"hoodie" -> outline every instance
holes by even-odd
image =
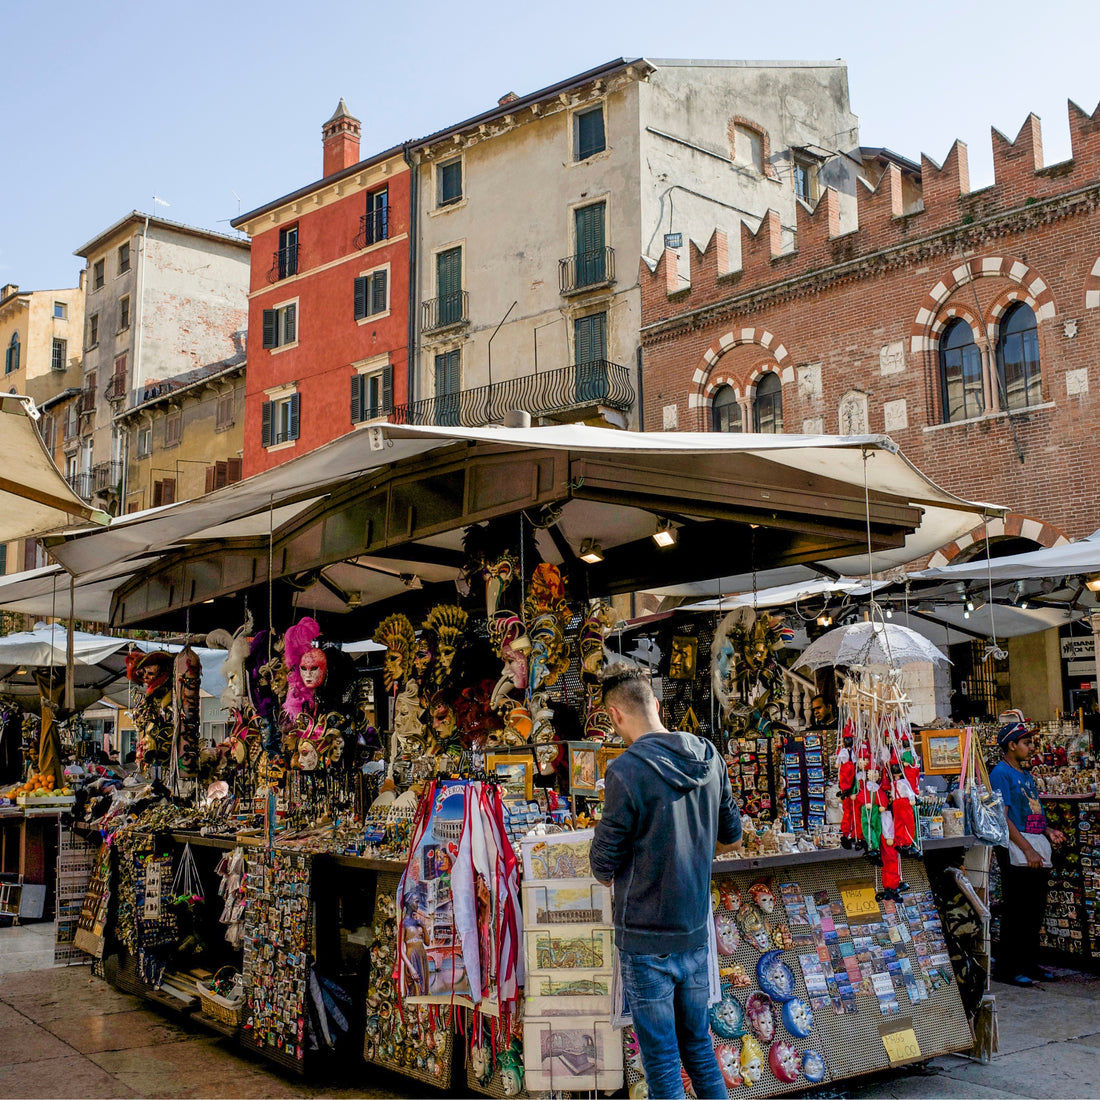
[[[716,839],[731,844],[741,837],[740,818],[723,761],[712,743],[694,735],[668,731],[643,735],[607,766],[603,814],[595,829],[589,860],[596,879],[614,884],[613,910],[617,944],[621,951],[642,954],[660,954],[686,951],[707,942],[710,914],[710,875]]]

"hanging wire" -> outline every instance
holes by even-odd
[[[991,656],[996,660],[1004,660],[1008,654],[998,645],[995,624],[995,610],[993,602],[992,572],[988,530],[989,516],[986,516],[986,552],[987,574],[987,605],[989,609],[992,641],[992,645],[987,645],[982,660],[987,661]]]

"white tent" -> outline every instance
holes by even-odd
[[[969,562],[932,568],[909,574],[910,580],[977,581],[1004,581],[1054,578],[1075,575],[1100,574],[1100,530],[1083,539],[1024,553],[987,560],[983,558]]]
[[[75,522],[89,521],[101,526],[110,522],[106,513],[93,509],[76,495],[57,468],[36,427],[39,415],[31,398],[15,394],[2,394],[0,398],[0,454],[4,459],[4,467],[0,472],[0,542],[34,537]]]

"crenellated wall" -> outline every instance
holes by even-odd
[[[1014,516],[1000,537],[1026,537],[1044,543],[1086,534],[1100,526],[1094,472],[1100,460],[1100,107],[1091,115],[1069,103],[1073,159],[1044,168],[1039,118],[1030,115],[1013,142],[993,131],[995,183],[971,193],[965,145],[956,141],[941,167],[922,157],[922,203],[913,211],[911,178],[889,163],[875,187],[860,183],[857,195],[858,228],[842,234],[837,195],[826,190],[813,210],[799,203],[794,248],[783,248],[778,215],[770,212],[755,233],[741,225],[740,269],[729,270],[733,243],[717,230],[702,251],[690,247],[686,266],[667,251],[653,270],[641,265],[646,425],[665,429],[708,430],[713,426],[713,399],[725,385],[732,389],[749,431],[760,378],[771,371],[780,379],[785,432],[887,432],[916,464],[951,490],[1009,506]],[[1014,302],[1025,302],[1035,314],[1042,394],[1018,411],[997,387],[995,365],[1001,321]],[[985,366],[979,415],[948,421],[941,378],[940,336],[955,319],[968,323]]]

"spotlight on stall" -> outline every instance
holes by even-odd
[[[663,548],[667,548],[672,546],[676,543],[678,535],[669,519],[658,517],[656,530],[652,536],[653,540],[658,547]]]
[[[588,564],[596,564],[604,560],[604,555],[601,546],[593,538],[586,538],[582,540],[579,557]]]

